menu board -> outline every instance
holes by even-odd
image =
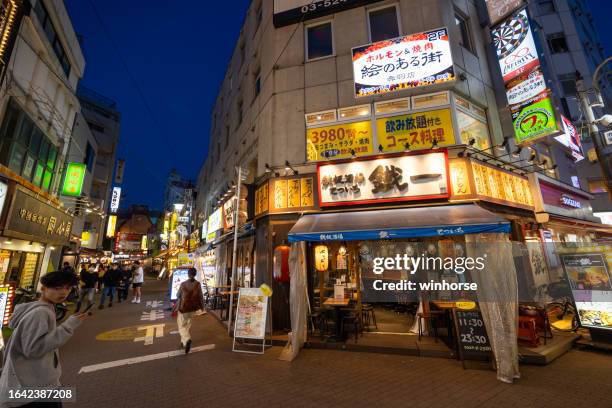
[[[234,333],[234,338],[265,339],[265,335],[268,304],[268,297],[264,296],[260,288],[240,288],[236,313]]]
[[[489,341],[482,315],[479,310],[472,310],[466,311],[454,309],[453,313],[457,336],[457,342],[459,350],[459,354],[462,360],[489,360],[492,356],[492,348]]]
[[[20,287],[26,288],[32,286],[33,284],[38,258],[38,254],[34,253],[27,253],[25,259],[21,275],[20,283]]]
[[[585,327],[612,330],[612,281],[605,255],[601,253],[587,253],[581,254],[561,255],[561,261],[571,289],[578,313],[581,325]]]

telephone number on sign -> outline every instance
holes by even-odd
[[[49,401],[76,401],[76,393],[74,389],[67,388],[47,389],[41,389],[30,388],[26,389],[8,389],[8,400],[26,400]]]
[[[347,0],[325,0],[323,1],[315,2],[305,5],[301,7],[301,12],[305,14],[306,13],[324,9],[343,4],[347,2]]]

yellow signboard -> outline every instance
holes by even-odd
[[[395,152],[401,152],[407,150],[414,150],[431,148],[435,139],[439,147],[452,145],[456,144],[453,128],[451,110],[447,108],[435,110],[382,118],[377,119],[376,123],[378,139],[379,144],[382,145],[384,153]]]
[[[321,161],[334,159],[349,158],[353,156],[365,156],[373,153],[373,138],[370,120],[360,122],[346,123],[307,129],[307,161]]]
[[[268,199],[268,182],[257,188],[255,192],[255,216],[259,215],[267,211],[269,206]]]
[[[528,180],[514,174],[502,171],[498,169],[477,163],[472,162],[472,166],[476,193],[481,196],[501,201],[532,208],[534,205],[533,197],[530,190]]]
[[[452,196],[464,196],[472,194],[472,190],[470,184],[469,176],[468,163],[466,160],[457,159],[449,160],[450,178],[451,176]]]
[[[117,217],[116,215],[108,215],[108,220],[106,232],[106,237],[112,238],[115,234],[115,232]]]
[[[281,180],[274,180],[274,208],[278,209],[282,209],[287,207],[287,180]]]
[[[314,206],[314,193],[313,178],[309,177],[310,178],[301,178],[301,201],[300,203],[301,207],[310,207]]]
[[[287,186],[288,191],[287,198],[287,207],[300,207],[300,179],[289,179]]]

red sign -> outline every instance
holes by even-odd
[[[571,191],[540,180],[540,188],[542,195],[543,204],[548,207],[548,212],[559,213],[566,216],[568,211],[571,211],[576,218],[584,218],[579,216],[581,212],[590,211],[590,203],[588,199]],[[553,211],[555,208],[562,211]]]

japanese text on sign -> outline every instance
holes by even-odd
[[[436,141],[438,146],[446,146],[455,144],[455,137],[452,122],[450,109],[436,110],[377,119],[376,126],[377,126],[378,142],[382,145],[385,152],[396,152],[405,151],[407,147],[412,150],[431,148],[434,140]]]
[[[352,157],[353,153],[357,156],[364,156],[372,153],[373,149],[371,121],[364,121],[360,122],[350,123],[307,129],[307,161],[317,161]]]

